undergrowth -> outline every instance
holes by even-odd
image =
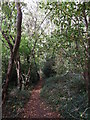
[[[43,99],[49,104],[53,107],[53,110],[56,110],[60,112],[61,116],[65,118],[66,119],[68,118],[70,120],[74,119],[81,120],[87,119],[87,105],[88,107],[87,102],[88,104],[87,99],[87,93],[85,89],[85,86],[83,78],[82,79],[81,75],[77,74],[68,74],[70,73],[67,74],[63,76],[57,76],[51,77],[45,80],[45,82],[40,94]]]
[[[2,107],[2,112],[3,110],[2,117],[3,118],[14,118],[19,117],[19,113],[20,114],[22,109],[23,109],[25,104],[27,103],[29,99],[31,94],[31,90],[32,88],[27,89],[29,90],[22,90],[20,91],[16,88],[15,88],[10,91],[12,92],[9,91],[8,97],[5,103]]]

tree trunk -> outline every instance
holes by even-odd
[[[17,3],[17,34],[14,46],[13,45],[12,52],[11,53],[9,62],[8,67],[6,78],[5,84],[3,88],[2,95],[3,104],[5,101],[5,99],[7,94],[8,84],[10,79],[13,66],[15,58],[17,54],[18,49],[19,49],[21,38],[21,30],[22,18],[22,14],[21,10],[20,3]]]
[[[89,47],[88,50],[89,54],[88,61],[88,108],[89,106],[88,115],[88,120],[90,120],[90,37],[89,35],[88,43]]]
[[[29,67],[27,75],[25,79],[25,88],[28,89],[30,76],[31,72],[30,68],[32,67]]]
[[[3,104],[5,101],[6,95],[8,91],[7,90],[9,81],[12,71],[14,61],[14,57],[12,53],[11,53],[9,62],[8,67],[6,78],[6,80],[5,84],[3,88],[2,94]]]
[[[87,66],[83,73],[84,80],[85,80],[86,89],[88,92],[88,68]]]
[[[85,1],[83,4],[83,14],[85,22],[87,35],[88,45],[88,61],[87,65],[88,71],[88,120],[90,120],[90,35],[89,30],[90,32],[89,28],[90,30],[90,15],[89,18],[89,22],[87,19],[86,12],[85,14],[86,6]]]
[[[21,70],[21,66],[19,53],[18,51],[16,57],[15,61],[17,74],[18,80],[18,87],[20,91],[22,88],[22,83]]]

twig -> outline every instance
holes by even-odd
[[[74,117],[71,113],[67,112],[71,117],[77,120],[81,120],[78,118]]]
[[[86,108],[82,114],[82,117],[85,113],[89,108]]]

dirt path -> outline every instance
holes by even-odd
[[[40,91],[42,87],[42,80],[39,81],[39,82],[33,90],[31,95],[30,98],[29,102],[27,104],[24,109],[22,116],[24,118],[60,118],[60,114],[57,112],[53,112],[51,107],[48,106],[40,97]]]

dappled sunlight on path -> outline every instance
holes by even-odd
[[[25,107],[23,112],[22,115],[23,118],[59,118],[60,116],[61,115],[57,112],[53,112],[51,107],[46,104],[45,101],[43,101],[40,97],[40,91],[42,87],[42,80],[39,81],[39,82],[33,90],[29,101]]]

